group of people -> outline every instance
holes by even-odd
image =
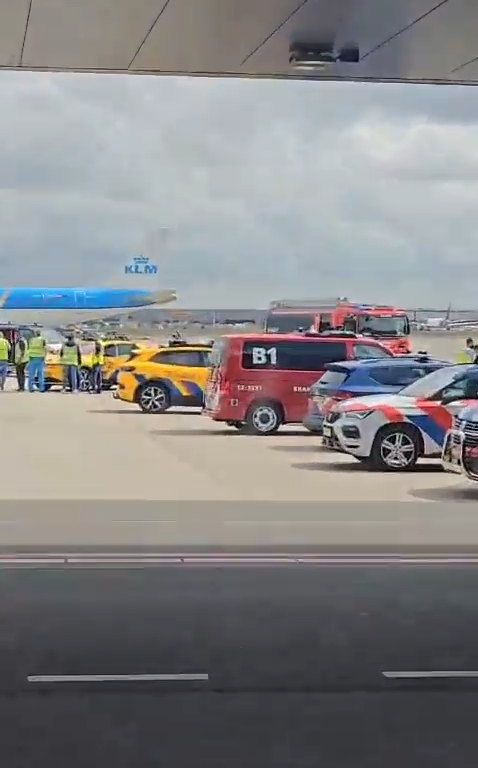
[[[40,329],[36,329],[31,339],[20,337],[15,344],[13,356],[17,381],[17,388],[20,393],[25,391],[27,380],[29,392],[39,391],[43,393],[46,389],[45,372],[48,345]],[[80,388],[80,369],[82,365],[82,355],[80,346],[72,332],[66,338],[60,350],[60,362],[63,367],[62,391],[78,392]],[[102,375],[104,359],[104,351],[102,342],[98,340],[95,344],[90,370],[89,391],[100,394],[103,386]],[[0,391],[4,391],[7,379],[9,365],[12,358],[12,351],[11,344],[0,330]]]

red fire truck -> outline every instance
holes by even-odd
[[[314,331],[321,333],[325,331],[341,329],[376,339],[386,346],[395,354],[405,354],[411,352],[410,335],[410,323],[406,310],[387,305],[370,304],[350,302],[346,297],[329,300],[306,301],[284,300],[271,302],[266,318],[264,328],[266,333],[288,334],[303,331]]]

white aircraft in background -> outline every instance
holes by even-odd
[[[428,318],[424,323],[419,324],[419,330],[428,331],[432,331],[441,330],[446,331],[459,329],[468,330],[478,329],[478,319],[470,318],[455,320],[451,319],[452,308],[450,303],[445,316]]]

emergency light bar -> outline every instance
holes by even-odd
[[[285,299],[273,301],[269,304],[269,309],[317,309],[330,307],[333,308],[340,304],[349,304],[348,299],[343,297],[331,297],[333,298],[309,299],[304,300],[296,299]]]

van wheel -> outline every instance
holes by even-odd
[[[389,425],[381,429],[377,434],[374,441],[370,458],[370,464],[375,470],[401,472],[410,470],[414,468],[422,452],[422,442],[420,433],[414,426],[407,424]]]
[[[282,424],[282,412],[279,405],[272,402],[257,402],[252,405],[249,410],[246,419],[246,430],[250,433],[258,435],[268,435],[276,433]]]
[[[170,394],[166,386],[159,382],[147,382],[140,387],[137,396],[137,401],[139,406],[144,413],[159,414],[166,412],[170,407],[171,403]]]

